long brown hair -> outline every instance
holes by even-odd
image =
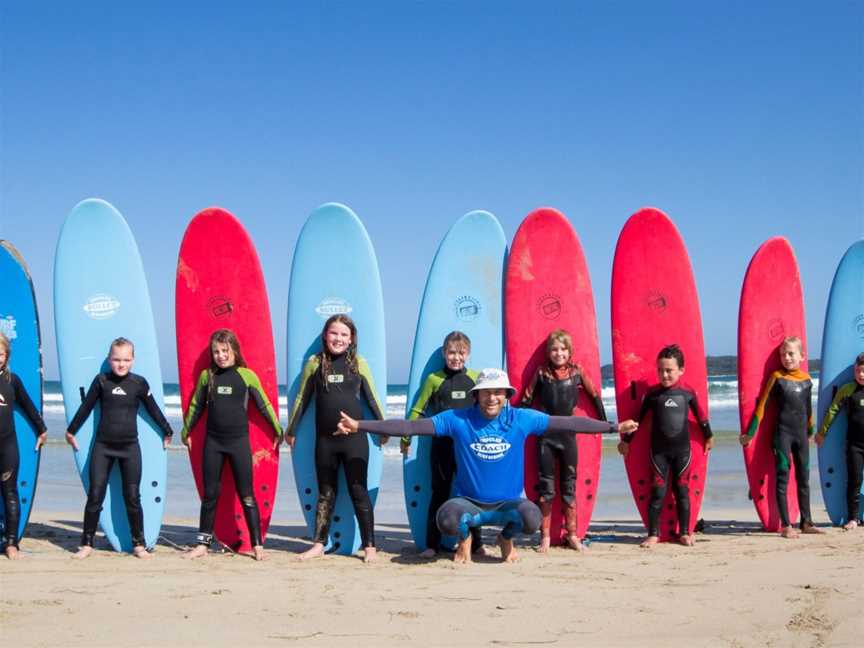
[[[328,318],[323,327],[321,335],[322,349],[319,355],[320,361],[320,379],[325,390],[328,389],[327,377],[330,373],[333,357],[328,348],[326,342],[326,333],[330,326],[335,323],[341,323],[349,328],[351,335],[351,341],[346,352],[346,363],[350,371],[355,374],[359,373],[357,354],[358,335],[356,326],[353,320],[348,316],[344,314],[335,314]]]
[[[556,329],[549,334],[545,344],[546,362],[538,369],[548,378],[554,377],[554,369],[549,359],[549,355],[554,344],[559,343],[563,345],[569,352],[569,357],[566,366],[572,376],[574,369],[578,371],[578,367],[573,358],[573,348],[572,337],[565,329]]]
[[[0,372],[3,372],[4,377],[7,382],[11,382],[11,372],[8,368],[11,357],[11,344],[8,338],[4,333],[0,332],[0,345],[5,349],[6,355],[6,363],[0,368]]]
[[[226,344],[231,348],[235,356],[235,366],[240,367],[246,367],[247,365],[241,351],[239,339],[233,331],[229,329],[224,328],[215,330],[209,339],[208,350],[210,354],[210,364],[208,368],[208,401],[212,396],[212,388],[214,380],[213,374],[219,368],[213,359],[213,345],[217,343]]]

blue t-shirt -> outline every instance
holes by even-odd
[[[487,503],[516,499],[522,496],[524,481],[524,448],[526,436],[543,434],[547,430],[549,416],[536,410],[505,407],[496,419],[490,420],[483,416],[477,407],[473,406],[465,409],[445,411],[431,418],[434,425],[436,436],[445,436],[453,439],[457,469],[454,481],[454,494]]]

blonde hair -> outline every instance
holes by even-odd
[[[8,338],[4,333],[0,332],[0,346],[5,350],[6,354],[6,359],[4,365],[0,367],[0,371],[3,371],[7,369],[11,356],[11,344]],[[6,371],[5,375],[6,381],[11,381],[11,377],[10,372]]]
[[[108,356],[110,357],[111,353],[114,348],[122,346],[127,346],[131,348],[133,358],[135,355],[135,350],[134,343],[130,340],[126,338],[121,336],[114,339],[111,343],[109,347],[109,351]]]
[[[799,352],[803,355],[804,352],[803,343],[799,336],[789,336],[785,337],[779,348],[781,352],[784,347],[793,345],[797,345]]]

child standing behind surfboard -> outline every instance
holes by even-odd
[[[778,349],[783,369],[772,373],[761,394],[751,421],[746,432],[740,436],[741,445],[746,447],[752,442],[757,431],[769,400],[777,402],[778,413],[776,430],[772,430],[776,469],[776,496],[781,525],[781,535],[785,538],[797,538],[799,534],[790,523],[787,502],[787,488],[790,472],[790,456],[795,469],[801,533],[810,534],[823,533],[812,523],[809,498],[809,441],[814,432],[814,424],[811,395],[812,383],[810,375],[800,367],[804,357],[801,337],[786,337]]]
[[[525,391],[521,403],[521,407],[530,407],[536,399],[539,410],[554,416],[571,416],[577,406],[580,385],[593,401],[600,420],[607,421],[602,400],[593,383],[580,366],[572,361],[573,345],[571,335],[561,328],[550,333],[546,341],[547,363],[539,367]],[[577,512],[575,493],[578,462],[577,442],[572,434],[548,433],[541,437],[537,444],[539,472],[540,496],[539,505],[542,513],[540,553],[548,552],[551,542],[552,505],[555,494],[556,479],[555,470],[557,459],[560,475],[560,493],[563,503],[567,544],[573,549],[582,552],[584,548],[577,531]]]
[[[660,384],[650,389],[643,399],[637,422],[641,424],[648,413],[652,413],[651,462],[654,473],[654,478],[648,512],[648,535],[641,545],[645,549],[659,543],[659,523],[662,504],[670,477],[673,483],[680,531],[679,542],[685,546],[691,546],[695,543],[688,531],[690,527],[690,500],[687,476],[691,458],[688,418],[688,411],[692,411],[705,437],[705,454],[713,448],[713,437],[709,422],[700,405],[695,391],[679,382],[684,372],[684,355],[680,348],[675,344],[662,348],[657,357],[657,371]],[[626,457],[634,433],[622,437],[617,450]]]

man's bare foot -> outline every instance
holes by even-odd
[[[846,531],[851,531],[855,529],[859,526],[857,521],[855,520],[851,520],[844,525],[843,524],[843,529]]]
[[[568,547],[579,552],[585,552],[586,548],[578,536],[574,535],[567,535],[565,538],[565,542]]]
[[[800,536],[798,532],[793,526],[788,526],[782,528],[780,532],[781,537],[789,539],[796,539]]]
[[[147,550],[145,546],[134,546],[133,549],[133,556],[140,559],[150,559],[152,556]]]
[[[186,559],[197,559],[202,558],[206,556],[208,552],[208,546],[204,544],[198,544],[190,550],[183,554],[182,557]]]
[[[8,559],[13,560],[17,560],[21,558],[20,552],[19,552],[18,548],[10,544],[6,546],[5,550],[5,554]]]
[[[541,535],[540,542],[538,549],[538,552],[544,554],[548,553],[549,549],[551,545],[551,537],[547,535]]]
[[[497,539],[497,543],[501,550],[501,554],[503,562],[508,563],[514,563],[518,561],[519,556],[512,539],[506,539],[503,535],[499,534]]]
[[[437,551],[432,548],[428,548],[418,554],[418,558],[429,559],[433,558],[437,556]]]
[[[81,546],[76,553],[71,556],[74,559],[84,559],[90,556],[93,550],[92,546]]]
[[[298,560],[304,561],[319,557],[324,555],[325,551],[324,544],[316,542],[311,548],[302,553],[297,556]]]
[[[376,560],[377,552],[376,548],[372,546],[364,547],[364,554],[363,563],[371,563]]]
[[[659,543],[659,536],[649,535],[640,545],[641,548],[651,548]]]
[[[266,558],[266,556],[263,545],[257,545],[253,547],[253,557],[255,561],[264,561]]]
[[[471,552],[472,542],[470,534],[467,539],[459,541],[453,558],[453,562],[460,564],[470,564],[472,560]]]
[[[802,524],[801,533],[806,534],[824,534],[824,531],[820,529],[813,524],[809,522]]]
[[[681,535],[679,538],[679,543],[684,546],[692,547],[695,543],[692,535]]]

